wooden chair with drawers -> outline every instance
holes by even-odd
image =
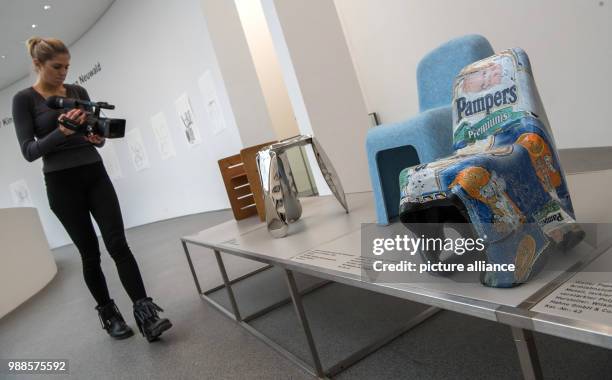
[[[265,221],[265,211],[263,200],[260,180],[256,162],[256,153],[263,148],[276,142],[272,141],[243,149],[239,154],[220,159],[218,162],[233,213],[236,220],[244,219],[256,214],[258,214],[261,221]]]

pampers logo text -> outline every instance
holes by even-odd
[[[461,97],[456,100],[456,105],[458,120],[459,121],[466,116],[471,116],[479,113],[486,112],[488,115],[494,106],[497,107],[508,104],[515,104],[518,98],[516,85],[511,86],[511,87],[498,91],[493,94],[487,94],[469,102],[465,97]]]

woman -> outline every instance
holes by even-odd
[[[85,282],[97,303],[96,307],[103,327],[112,338],[121,339],[134,335],[110,296],[104,275],[101,269],[98,240],[90,216],[90,212],[98,224],[106,247],[116,265],[121,282],[134,304],[134,317],[141,333],[150,341],[156,340],[163,332],[172,326],[169,320],[158,316],[158,311],[164,311],[147,296],[138,266],[125,238],[122,216],[116,194],[97,149],[104,145],[105,138],[94,134],[76,133],[60,124],[60,120],[68,118],[80,125],[87,123],[87,113],[80,109],[72,109],[64,113],[48,107],[45,102],[49,96],[58,96],[89,100],[87,92],[83,87],[64,83],[70,62],[70,54],[65,45],[58,39],[32,37],[26,44],[37,74],[37,79],[34,85],[19,92],[13,97],[13,117],[18,140],[24,157],[30,162],[42,157],[44,175],[50,208],[58,218],[77,247],[81,257]]]

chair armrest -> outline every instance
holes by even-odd
[[[375,152],[396,147],[410,145],[414,146],[418,153],[421,164],[422,163],[430,162],[438,158],[450,155],[452,154],[452,111],[450,106],[445,106],[428,110],[402,122],[383,124],[369,130],[366,139],[366,148],[368,152]]]

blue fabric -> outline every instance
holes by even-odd
[[[452,131],[450,127],[451,115],[451,107],[447,106],[430,110],[406,121],[377,127],[369,130],[366,139],[366,147],[369,165],[369,170],[376,206],[378,224],[388,224],[390,219],[398,216],[399,191],[398,178],[400,171],[408,165],[415,165],[419,163],[427,162],[452,154]],[[402,147],[406,148],[400,151],[400,155],[393,157],[385,157],[385,152]]]
[[[417,69],[417,82],[420,112],[433,108],[451,104],[453,82],[455,78],[464,67],[474,62],[492,56],[494,52],[489,42],[481,35],[468,35],[448,41],[426,55],[419,63]]]
[[[468,35],[448,42],[431,52],[419,63],[417,74],[420,108],[422,113],[413,118],[403,122],[390,124],[383,124],[368,131],[366,141],[369,169],[377,215],[378,224],[387,225],[390,219],[398,216],[399,192],[398,175],[403,168],[421,163],[426,163],[438,158],[450,155],[452,151],[452,117],[451,108],[452,86],[454,78],[464,66],[478,60],[493,54],[492,48],[484,37],[476,35]]]

